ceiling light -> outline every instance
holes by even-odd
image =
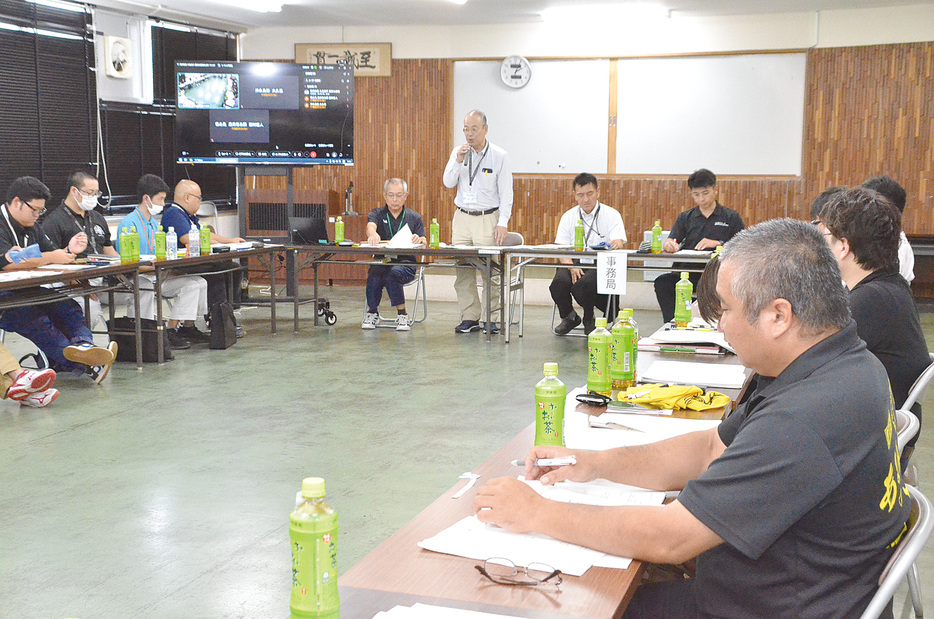
[[[658,19],[669,17],[671,11],[662,5],[646,2],[626,2],[612,5],[572,5],[556,6],[545,9],[542,15],[543,21],[551,23],[605,23],[619,21]]]
[[[449,0],[449,2],[450,2],[457,5],[464,5],[466,4],[468,0]]]
[[[283,2],[271,2],[267,0],[228,0],[224,3],[228,6],[233,6],[239,8],[265,13],[274,12],[281,12],[283,6]]]

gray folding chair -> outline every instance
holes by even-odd
[[[910,390],[905,402],[901,407],[905,409],[910,409],[917,402],[923,402],[924,397],[934,374],[934,353],[929,353],[931,363],[915,381]]]
[[[920,421],[912,412],[906,409],[896,410],[896,437],[899,454],[903,451],[904,447],[916,436],[920,428]],[[916,617],[923,617],[923,603],[921,591],[919,570],[916,563],[912,563],[907,573],[908,587],[913,609]],[[909,480],[907,472],[904,478],[910,488],[917,488],[916,484]],[[916,480],[917,476],[915,472],[912,477]],[[913,464],[908,469],[914,469]]]
[[[931,502],[914,486],[907,486],[912,505],[907,525],[908,530],[889,560],[879,580],[879,588],[862,615],[860,619],[873,619],[880,617],[893,597],[902,579],[910,574],[934,527]],[[916,615],[920,618],[919,607],[915,607]]]
[[[414,301],[411,314],[413,323],[418,324],[424,322],[427,318],[428,313],[427,306],[427,294],[425,282],[425,271],[426,267],[423,265],[412,265],[416,267],[416,275],[414,279],[404,285],[405,288],[415,285]],[[378,328],[396,328],[397,318],[385,318],[381,316],[380,321],[377,325]],[[371,261],[359,261],[360,263],[373,264],[384,264]],[[364,314],[367,312],[366,301],[364,301]],[[421,315],[418,314],[421,308]]]

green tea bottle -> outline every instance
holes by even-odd
[[[131,226],[128,239],[132,252],[130,258],[130,262],[140,262],[140,251],[139,236],[135,226]]]
[[[595,318],[595,328],[588,336],[588,356],[587,389],[607,396],[611,395],[612,387],[610,373],[610,368],[612,337],[610,332],[606,328],[607,321],[605,317]]]
[[[429,227],[430,231],[429,248],[434,249],[438,249],[440,246],[440,226],[438,223],[436,218],[433,218],[431,223]]]
[[[290,606],[292,619],[339,619],[339,600],[337,576],[337,553],[338,513],[325,502],[325,483],[322,478],[310,477],[302,481],[302,501],[291,514],[289,531],[292,551],[292,586]]]
[[[612,330],[611,376],[612,390],[626,389],[635,385],[635,356],[633,350],[634,343],[633,326],[627,319],[627,313],[633,310],[619,310],[618,319]]]
[[[585,231],[583,222],[580,218],[574,228],[574,247],[575,251],[583,251],[584,247],[584,233]]]
[[[662,232],[662,228],[660,224],[660,220],[656,220],[652,229],[651,244],[651,253],[656,254],[660,254],[662,251],[662,243],[661,238]]]
[[[564,414],[566,395],[566,386],[558,377],[558,363],[544,363],[544,377],[535,386],[536,421],[535,440],[534,445],[539,446],[564,446]]]
[[[166,260],[167,254],[167,234],[160,226],[155,234],[155,256],[157,261],[162,261]]]
[[[691,306],[692,302],[693,285],[688,276],[688,272],[681,272],[681,278],[675,287],[675,295],[674,322],[677,327],[686,327],[691,320],[692,316]]]
[[[205,225],[199,229],[200,243],[200,253],[203,257],[211,254],[211,233],[210,229]]]
[[[338,216],[335,222],[335,242],[338,243],[344,242],[345,238],[344,233],[344,222],[342,221],[342,217]]]
[[[125,227],[120,230],[118,239],[119,243],[119,252],[122,265],[123,264],[127,264],[132,262],[132,249],[129,239],[128,241],[129,233],[128,229]]]

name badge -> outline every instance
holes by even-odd
[[[472,205],[478,203],[478,197],[476,192],[472,190],[469,190],[464,192],[463,198],[466,205]]]

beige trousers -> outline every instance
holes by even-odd
[[[499,211],[479,216],[471,216],[457,208],[452,223],[452,243],[456,245],[496,246],[494,232],[499,216]],[[457,268],[455,276],[455,289],[460,309],[462,320],[479,321],[484,316],[485,303],[481,304],[477,284],[476,269]],[[492,294],[492,307],[495,311],[500,305],[500,293],[498,284],[495,280],[490,290],[486,290],[484,294]]]
[[[0,397],[5,398],[8,390],[12,384],[14,379],[10,378],[6,373],[20,370],[21,366],[9,350],[2,344],[0,344]]]

